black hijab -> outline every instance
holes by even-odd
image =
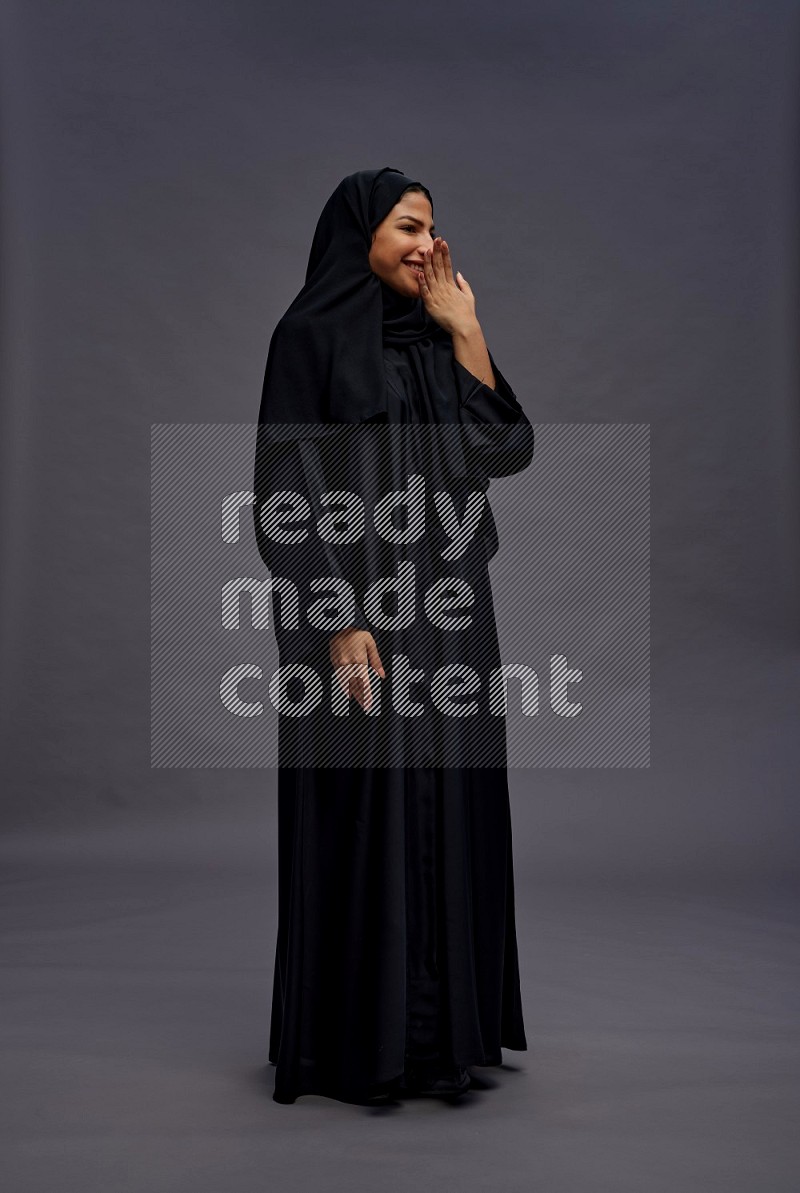
[[[412,184],[422,185],[395,168],[385,167],[379,170],[361,171],[343,178],[327,201],[316,226],[303,287],[276,326],[269,347],[259,416],[262,432],[270,439],[313,437],[337,430],[337,424],[370,422],[387,418],[386,384],[383,359],[383,344],[418,345],[420,351],[432,350],[435,342],[450,338],[427,312],[421,299],[405,297],[386,285],[372,270],[368,261],[373,232]],[[423,188],[433,207],[430,192]]]

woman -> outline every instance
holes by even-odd
[[[279,812],[279,908],[269,1058],[276,1067],[274,1100],[285,1103],[312,1092],[359,1104],[404,1093],[461,1094],[470,1086],[469,1066],[502,1064],[501,1047],[526,1050],[519,986],[504,722],[484,701],[470,700],[477,681],[457,685],[469,669],[483,679],[483,697],[500,660],[487,563],[499,545],[486,494],[490,477],[519,472],[531,462],[533,428],[485,345],[469,283],[452,269],[447,243],[434,234],[432,198],[425,186],[389,167],[343,178],[323,209],[314,235],[304,286],[278,324],[270,342],[259,420],[254,511],[259,551],[272,574],[274,626],[286,683],[280,727]],[[332,677],[348,707],[315,700]],[[320,601],[320,591],[336,591],[337,600]]]

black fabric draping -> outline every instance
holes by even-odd
[[[264,498],[280,492],[301,493],[307,501],[316,520],[324,514],[320,499],[339,453],[343,432],[389,421],[388,397],[383,358],[384,334],[428,356],[449,337],[427,313],[421,301],[397,294],[371,271],[369,260],[372,233],[414,181],[392,166],[357,173],[344,177],[325,204],[315,229],[303,287],[275,327],[269,345],[259,413],[254,470],[254,526],[259,552],[274,576],[297,576],[301,595],[309,596],[313,579],[325,576],[347,577],[349,569],[346,549],[310,541],[302,553],[264,534],[261,517]],[[330,632],[310,625],[300,616],[297,623],[274,620],[282,660],[307,659],[325,650]],[[356,602],[346,623],[367,629],[367,620]],[[464,461],[456,448],[461,471]]]
[[[383,373],[382,344],[385,305],[392,334],[404,343],[441,339],[447,335],[426,312],[420,299],[392,298],[389,288],[370,270],[369,259],[372,233],[414,181],[395,168],[385,167],[380,170],[358,172],[343,179],[324,206],[313,237],[304,285],[276,326],[269,345],[259,418],[266,439],[284,439],[331,434],[337,423],[356,423],[387,416],[386,387]]]
[[[425,531],[416,540],[397,544],[374,532],[368,517],[364,535],[356,543],[337,545],[335,569],[315,573],[346,578],[355,593],[351,606],[341,609],[342,624],[353,624],[373,634],[388,677],[377,683],[374,714],[361,716],[354,707],[346,718],[332,711],[327,686],[320,704],[305,715],[285,718],[280,727],[283,762],[291,766],[333,766],[345,757],[355,766],[470,765],[487,767],[505,765],[505,721],[491,710],[487,697],[492,674],[500,663],[488,562],[498,548],[498,535],[488,496],[490,477],[518,470],[530,460],[533,432],[505,378],[495,364],[498,390],[492,390],[455,362],[447,345],[420,363],[413,344],[403,349],[387,345],[384,350],[390,420],[385,426],[360,427],[318,447],[329,491],[356,490],[369,512],[389,493],[407,491],[410,477],[423,478]],[[483,687],[477,713],[455,717],[412,689],[412,703],[424,702],[424,713],[397,713],[393,695],[402,681],[404,659],[412,671],[424,670],[423,692],[439,668],[468,666],[481,677]],[[413,566],[414,614],[410,622],[391,629],[376,623],[374,604],[368,616],[364,599],[373,584]],[[451,579],[473,592],[469,624],[457,632],[443,630],[428,617],[425,602],[432,585]],[[474,538],[460,558],[446,559],[449,538],[440,518],[440,500],[446,496],[461,521],[470,502],[480,495],[483,505]],[[316,629],[310,625],[297,627],[296,653],[281,655],[284,660],[307,665],[318,676],[330,676],[329,639],[339,627]],[[284,571],[304,586],[299,607],[314,600],[308,578],[314,565],[322,569],[324,551],[313,535],[299,554],[303,566],[291,560],[298,547],[281,548]],[[379,610],[390,616],[400,610],[391,592]],[[436,378],[450,374],[455,398]],[[275,602],[273,615],[278,626],[284,604]]]
[[[307,666],[324,678],[326,699],[309,715],[280,717],[278,921],[268,1058],[276,1066],[274,1100],[287,1103],[308,1092],[357,1103],[400,1079],[409,1063],[462,1066],[500,1064],[502,1047],[525,1050],[514,911],[512,847],[503,719],[481,708],[480,718],[441,716],[427,698],[424,716],[397,715],[386,693],[381,716],[369,716],[353,702],[347,716],[333,716],[328,700],[330,637],[341,625],[313,625],[306,616],[319,576],[347,580],[356,598],[339,611],[342,625],[356,625],[373,633],[391,686],[400,654],[433,669],[453,661],[466,662],[482,675],[500,662],[488,564],[499,543],[488,500],[474,539],[461,559],[443,561],[447,540],[437,516],[435,494],[447,495],[461,518],[470,493],[486,493],[491,479],[525,469],[533,452],[533,429],[492,357],[496,389],[484,385],[454,358],[451,338],[429,319],[420,301],[396,294],[374,275],[363,278],[370,230],[386,215],[411,179],[394,171],[372,171],[344,180],[325,207],[312,244],[306,286],[321,278],[336,300],[320,339],[322,359],[370,370],[375,359],[380,363],[380,402],[359,384],[339,391],[340,423],[314,423],[338,409],[333,388],[305,389],[293,409],[307,417],[273,437],[271,417],[290,411],[273,386],[276,376],[322,377],[323,366],[302,360],[309,343],[303,323],[285,323],[264,384],[256,468],[256,531],[262,556],[273,575],[291,579],[300,595],[297,625],[284,625],[282,599],[272,603],[281,663]],[[425,480],[425,535],[397,546],[369,533],[350,543],[326,543],[313,533],[303,544],[277,543],[260,532],[259,507],[275,493],[299,492],[315,518],[325,515],[321,494],[357,490],[369,511],[387,491],[404,489],[411,474]],[[445,575],[466,579],[475,594],[471,625],[455,634],[432,628],[422,613],[400,629],[379,626],[366,616],[364,596],[371,581],[395,571],[401,561],[414,562],[421,590]],[[380,317],[376,325],[366,294],[376,298]],[[338,325],[326,357],[325,336]]]

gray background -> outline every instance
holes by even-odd
[[[5,1121],[15,1189],[254,1189],[438,1187],[569,1190],[786,1190],[796,1187],[797,683],[798,496],[796,354],[798,6],[794,3],[573,3],[266,6],[244,0],[124,4],[19,0],[3,5],[0,149],[2,156],[2,718],[4,759]],[[149,769],[149,424],[255,421],[269,333],[301,285],[313,227],[325,198],[347,172],[394,165],[428,184],[455,260],[473,286],[489,346],[534,423],[648,421],[652,428],[652,762],[649,770],[542,770],[511,773],[519,934],[529,1046],[455,1109],[424,1101],[379,1116],[314,1097],[287,1108],[273,1103],[266,1054],[275,914],[275,772]]]

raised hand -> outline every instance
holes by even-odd
[[[477,322],[474,294],[469,284],[459,270],[454,277],[448,245],[441,237],[436,237],[432,249],[426,250],[423,273],[418,274],[421,297],[427,311],[438,324],[451,334],[466,334],[473,330]]]

